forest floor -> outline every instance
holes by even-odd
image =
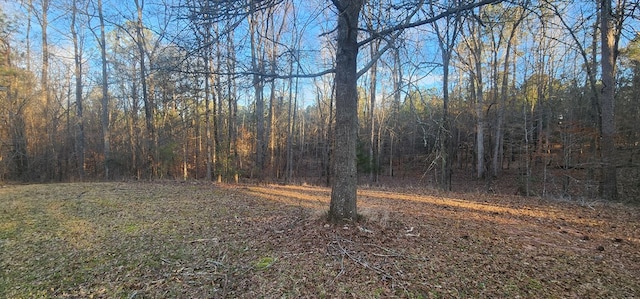
[[[113,182],[1,186],[0,195],[0,298],[391,298],[636,298],[640,296],[640,207],[598,202],[564,202],[514,196],[500,196],[477,193],[439,193],[432,190],[364,188],[359,191],[359,211],[365,217],[361,222],[338,225],[327,223],[325,218],[330,192],[327,188],[307,186],[206,184],[195,182]]]

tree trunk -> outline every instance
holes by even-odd
[[[42,95],[44,107],[43,111],[44,129],[47,135],[47,141],[44,146],[44,169],[41,170],[47,180],[54,177],[54,166],[55,160],[54,156],[55,152],[55,138],[54,140],[55,129],[52,99],[49,83],[49,69],[50,65],[49,58],[50,54],[48,44],[48,13],[50,0],[42,0],[41,3],[42,7],[40,24],[41,26],[41,42],[42,56],[41,75],[40,82],[41,80]]]
[[[403,80],[402,66],[400,52],[399,48],[395,48],[393,52],[394,67],[392,73],[393,87],[394,91],[393,100],[393,114],[398,115],[400,110],[401,100],[402,93],[400,89],[402,88]],[[390,141],[389,174],[392,178],[394,175],[394,167],[393,169],[394,161],[393,163],[394,155],[393,149],[394,141],[394,134],[393,130],[390,130]]]
[[[294,129],[294,125],[293,112],[295,108],[293,105],[294,99],[294,88],[293,77],[290,77],[288,81],[288,101],[287,124],[287,135],[285,153],[286,157],[285,168],[285,183],[291,183],[292,172],[293,166],[292,167],[293,161],[292,148]],[[293,57],[290,62],[290,74],[293,74],[293,64],[295,59]]]
[[[327,132],[325,142],[326,168],[326,186],[331,186],[332,182],[332,174],[333,154],[332,149],[335,144],[335,139],[333,134],[334,130],[334,122],[335,116],[334,111],[335,83],[335,77],[331,85],[331,89],[329,99],[329,114],[327,124]]]
[[[475,69],[475,89],[476,101],[475,105],[476,121],[476,170],[477,178],[484,178],[485,174],[484,157],[484,131],[485,127],[484,108],[483,77],[482,79],[482,66],[481,62],[482,54],[482,49],[479,28],[478,31],[478,36],[476,42],[476,48],[474,49]]]
[[[451,18],[446,18],[445,28],[441,31],[437,22],[432,23],[438,37],[438,42],[441,53],[443,65],[443,79],[442,84],[443,92],[442,123],[439,136],[441,139],[440,147],[441,163],[441,180],[440,187],[444,190],[451,191],[452,162],[453,154],[451,128],[449,117],[449,79],[451,57],[459,31],[461,23],[457,14]],[[433,9],[433,3],[430,8]]]
[[[134,174],[137,179],[140,179],[140,174],[141,168],[139,164],[140,159],[139,156],[139,143],[141,139],[139,136],[138,121],[139,101],[138,103],[139,94],[138,87],[138,83],[135,78],[137,71],[135,64],[131,66],[131,73],[134,76],[131,81],[131,100],[132,98],[129,125],[128,127],[130,139],[131,161],[131,173]]]
[[[231,32],[228,36],[227,52],[230,59],[227,59],[227,67],[228,71],[227,80],[228,112],[228,124],[229,136],[228,151],[232,158],[232,169],[235,183],[238,183],[239,167],[240,169],[237,141],[237,112],[238,108],[236,94],[235,80],[232,79],[232,74],[235,68],[235,50],[233,42],[233,33]]]
[[[103,12],[102,4],[102,0],[98,0],[98,10],[100,25],[100,45],[102,69],[102,103],[101,124],[102,128],[104,164],[105,179],[110,180],[110,169],[111,157],[110,142],[109,109],[108,86],[107,69],[106,46],[106,37]]]
[[[260,53],[260,45],[258,40],[260,35],[257,31],[257,24],[256,1],[252,0],[250,6],[251,11],[249,15],[251,57],[253,76],[253,82],[255,103],[256,127],[256,163],[255,167],[257,172],[258,179],[262,181],[263,177],[265,144],[264,139],[264,102],[263,95],[264,83],[261,75],[263,64],[259,57]]]
[[[336,118],[334,158],[334,171],[335,177],[332,187],[329,215],[330,220],[336,222],[357,220],[356,195],[357,190],[356,141],[358,128],[357,107],[358,100],[357,83],[357,64],[358,44],[357,39],[359,14],[364,0],[334,0],[333,2],[339,12],[337,30],[337,43],[335,77],[336,91]]]
[[[137,10],[136,39],[136,44],[139,56],[140,77],[142,89],[142,96],[144,105],[146,126],[147,130],[147,151],[150,174],[151,178],[157,176],[157,161],[158,157],[157,152],[157,139],[155,127],[154,114],[155,110],[153,100],[150,96],[149,90],[154,90],[148,86],[148,76],[145,61],[146,52],[145,49],[145,43],[143,31],[142,15],[143,3],[139,2],[142,0],[134,0]]]
[[[204,66],[205,74],[204,85],[205,107],[204,111],[205,115],[204,121],[205,129],[205,156],[206,166],[205,179],[208,181],[212,181],[213,177],[213,167],[212,154],[213,148],[211,126],[211,105],[212,101],[215,108],[215,98],[212,100],[213,88],[211,87],[212,81],[212,43],[212,36],[211,25],[208,21],[202,34],[204,35]],[[206,2],[205,10],[210,10],[208,6],[209,2]]]
[[[492,162],[493,175],[497,176],[502,169],[502,162],[504,158],[503,145],[504,147],[504,122],[506,105],[508,94],[509,69],[510,61],[511,49],[513,45],[514,38],[516,37],[517,29],[519,25],[526,15],[523,11],[516,20],[510,30],[506,46],[504,60],[498,109],[497,113],[495,145]]]
[[[614,111],[615,103],[615,65],[616,51],[614,33],[614,29],[612,23],[612,7],[611,0],[601,0],[601,54],[602,82],[603,86],[601,90],[601,163],[602,167],[601,180],[601,196],[608,200],[617,200],[617,178],[615,160],[616,154],[615,141],[614,137],[616,132]]]
[[[443,106],[441,143],[442,167],[442,171],[441,188],[447,191],[451,191],[452,159],[451,136],[451,128],[449,118],[449,69],[451,54],[451,46],[447,46],[447,48],[442,47],[440,51],[443,51]]]
[[[370,73],[371,74],[370,81],[370,104],[369,109],[370,131],[369,164],[369,183],[372,184],[377,181],[377,168],[374,162],[375,148],[375,112],[376,93],[377,85],[377,61],[371,66]],[[372,58],[378,52],[379,48],[379,41],[372,41],[370,46],[370,54]]]
[[[78,1],[74,0],[72,4],[72,19],[70,27],[73,41],[74,53],[74,65],[75,87],[76,117],[77,115],[76,126],[76,154],[78,174],[80,181],[84,180],[85,173],[84,164],[84,148],[85,144],[84,131],[83,108],[82,93],[83,84],[82,69],[82,50],[79,44],[76,28],[77,7]]]
[[[205,55],[204,62],[206,77],[204,81],[205,87],[205,125],[205,134],[206,154],[205,152],[206,160],[206,169],[205,178],[207,181],[211,181],[213,177],[212,166],[212,147],[211,124],[211,98],[212,90],[210,82],[211,75],[210,58],[210,48],[211,47],[207,46],[207,54]],[[205,41],[209,41],[209,38],[205,36]],[[215,98],[213,101],[215,106]]]

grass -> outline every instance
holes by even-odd
[[[631,298],[640,294],[640,240],[638,235],[640,220],[638,207],[613,204],[585,207],[569,203],[517,197],[493,197],[477,194],[432,194],[427,190],[360,190],[359,208],[365,219],[357,224],[335,225],[323,221],[330,190],[324,188],[297,186],[235,186],[168,182],[144,183],[114,182],[3,186],[0,190],[0,298],[301,298],[387,298],[391,297],[412,298]]]

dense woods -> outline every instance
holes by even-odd
[[[187,0],[136,0],[125,3],[109,0],[25,0],[3,4],[0,27],[0,180],[33,182],[140,179],[193,179],[226,182],[243,180],[334,185],[335,197],[354,198],[357,175],[361,183],[376,184],[393,180],[410,180],[450,191],[468,180],[482,181],[483,191],[568,198],[595,197],[640,202],[640,45],[638,0],[560,1],[407,1]],[[498,188],[502,180],[509,180],[513,189]]]

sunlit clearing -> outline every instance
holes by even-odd
[[[95,226],[90,222],[65,212],[64,202],[57,201],[48,204],[47,208],[48,216],[51,217],[51,221],[58,222],[53,224],[59,226],[56,232],[57,236],[67,242],[69,246],[71,246],[77,249],[87,249],[91,248],[95,245],[96,233]]]
[[[297,189],[289,188],[283,188],[279,186],[270,186],[268,187],[249,187],[249,194],[269,200],[279,202],[286,204],[299,206],[316,209],[322,208],[328,204],[328,196],[320,196],[294,191]],[[304,187],[305,190],[311,192],[317,192],[320,190]]]
[[[361,207],[373,207],[386,206],[392,210],[394,203],[386,200],[400,200],[409,203],[415,203],[415,214],[425,214],[430,212],[429,208],[424,206],[424,204],[461,210],[456,216],[450,215],[446,217],[465,219],[488,220],[505,224],[511,224],[518,222],[512,217],[522,217],[534,219],[557,219],[561,218],[567,221],[587,225],[600,225],[604,222],[591,219],[583,219],[568,215],[557,209],[550,207],[542,208],[526,206],[518,207],[509,207],[494,203],[453,198],[422,195],[368,190],[358,190],[359,200],[357,204]],[[248,187],[250,194],[261,198],[286,204],[306,207],[316,209],[327,209],[330,195],[330,189],[321,187],[299,186],[289,186],[271,185],[264,187]]]
[[[58,229],[58,236],[67,242],[71,246],[77,249],[88,249],[92,248],[95,244],[96,238],[96,231],[92,223],[85,220],[69,220],[62,223],[59,231]]]

